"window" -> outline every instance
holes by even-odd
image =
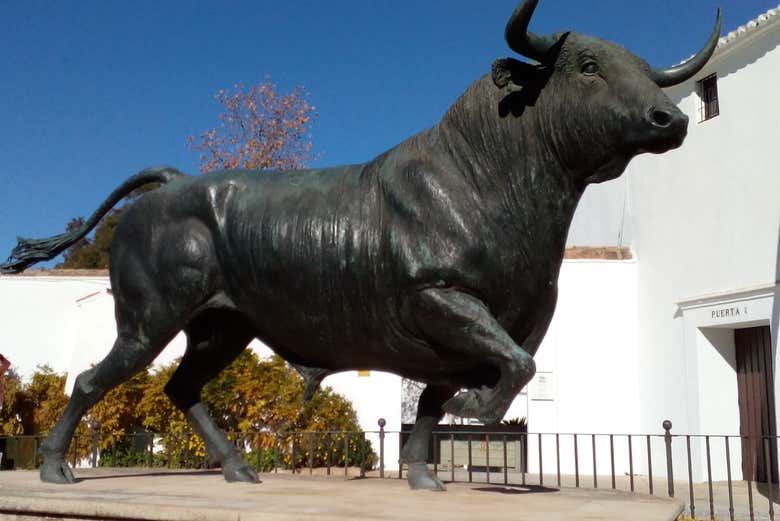
[[[700,98],[699,123],[713,118],[719,115],[719,104],[717,84],[717,75],[713,74],[697,82],[697,85]]]

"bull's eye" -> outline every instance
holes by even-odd
[[[599,67],[597,63],[593,61],[589,61],[584,63],[581,70],[583,74],[592,75],[598,73]]]

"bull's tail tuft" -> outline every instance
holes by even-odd
[[[34,239],[18,238],[18,243],[5,263],[0,263],[0,273],[5,274],[18,273],[39,262],[52,259],[86,235],[95,227],[105,214],[123,198],[139,187],[155,182],[165,184],[186,174],[167,166],[159,166],[145,169],[128,179],[111,193],[108,197],[80,228],[44,239]]]

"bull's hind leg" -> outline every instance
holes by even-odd
[[[228,481],[259,482],[257,474],[240,454],[216,424],[201,401],[201,391],[205,384],[215,377],[235,359],[246,347],[255,335],[251,326],[245,318],[237,312],[226,310],[208,310],[193,319],[185,328],[188,340],[187,348],[179,366],[165,387],[165,392],[178,408],[184,412],[196,433],[203,438],[209,456],[220,463],[224,477]]]
[[[158,334],[151,337],[120,332],[111,351],[102,361],[92,368],[81,373],[76,379],[73,391],[62,416],[42,444],[41,450],[44,460],[40,470],[41,481],[55,483],[74,483],[74,477],[65,459],[67,449],[74,432],[83,415],[110,390],[125,381],[150,364],[176,332],[172,328],[167,335]],[[164,310],[154,309],[160,313],[158,317],[164,322]]]
[[[63,483],[73,482],[73,476],[65,461],[65,454],[71,438],[82,416],[112,388],[127,380],[148,365],[185,325],[197,307],[214,293],[213,274],[215,270],[208,230],[194,222],[172,223],[152,228],[149,219],[141,219],[135,204],[127,213],[114,234],[111,256],[111,281],[114,292],[116,321],[118,337],[112,350],[99,364],[78,376],[73,392],[64,413],[41,447],[44,460],[41,470],[41,480],[50,482]]]
[[[452,397],[457,389],[452,387],[428,385],[424,390],[419,399],[416,421],[412,431],[402,450],[402,460],[408,464],[407,482],[412,489],[425,489],[439,491],[443,491],[447,489],[442,481],[427,468],[428,448],[431,440],[434,426],[440,421],[444,414],[442,407],[446,400]]]

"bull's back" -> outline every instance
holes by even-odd
[[[165,212],[169,219],[188,219],[208,228],[218,269],[219,289],[237,309],[248,316],[257,327],[257,336],[289,360],[336,369],[374,365],[386,355],[387,344],[399,345],[392,331],[398,331],[395,295],[390,290],[394,274],[389,270],[382,223],[382,207],[374,177],[362,175],[362,166],[352,166],[318,171],[274,173],[236,171],[198,176],[169,185],[150,195],[147,204],[177,207]]]

